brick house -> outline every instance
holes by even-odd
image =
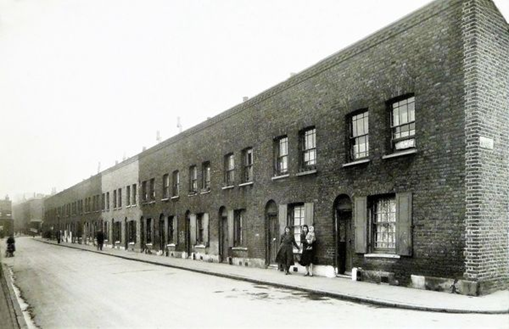
[[[122,163],[98,175],[102,194],[131,186],[131,195],[137,191],[139,203],[136,212],[121,217],[134,223],[127,230],[137,237],[133,250],[160,251],[169,256],[260,267],[273,265],[280,235],[286,225],[293,227],[297,240],[302,224],[315,224],[318,240],[316,273],[328,276],[347,274],[359,267],[364,280],[438,290],[458,289],[461,293],[477,295],[508,287],[509,283],[509,145],[509,26],[491,0],[438,0],[258,95],[137,155],[130,163],[128,181],[122,181]],[[88,192],[77,195],[65,190],[56,197],[71,203],[94,196]],[[79,191],[92,183],[85,181],[75,186]],[[55,222],[54,214],[49,210],[46,222]],[[55,201],[48,201],[57,209],[65,205]],[[116,175],[113,185],[104,177]],[[88,223],[79,215],[74,221]]]

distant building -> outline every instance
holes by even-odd
[[[27,234],[38,234],[44,218],[44,194],[34,194],[33,198],[14,204],[13,209],[14,227],[16,232],[21,232]]]
[[[366,281],[441,290],[457,290],[465,294],[477,295],[509,287],[509,103],[509,26],[491,0],[438,0],[258,95],[217,116],[162,142],[132,158],[46,199],[45,226],[47,231],[65,230],[87,243],[92,242],[96,229],[106,230],[111,246],[142,251],[161,251],[169,256],[227,263],[240,266],[273,267],[280,237],[286,226],[290,226],[298,242],[303,224],[316,226],[317,275],[344,276],[358,269]]]
[[[0,239],[11,234],[14,232],[14,225],[12,211],[12,202],[7,195],[4,200],[0,200]]]

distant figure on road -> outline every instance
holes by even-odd
[[[15,246],[15,240],[12,234],[8,237],[8,238],[6,242],[7,243],[6,256],[7,257],[12,257],[14,256]]]
[[[59,229],[56,234],[57,243],[60,244],[61,240],[61,233]]]
[[[97,249],[102,251],[103,246],[105,238],[104,233],[102,231],[98,231],[97,234]]]
[[[294,237],[289,227],[285,227],[285,233],[281,237],[281,241],[279,249],[276,258],[276,260],[280,266],[285,269],[285,274],[288,275],[290,274],[289,268],[294,265],[293,246],[300,250],[299,246],[297,245]]]
[[[300,264],[306,267],[306,272],[305,276],[313,276],[313,264],[316,264],[315,257],[315,244],[316,240],[314,226],[310,226],[308,231],[305,235],[303,240],[301,235],[301,241],[303,241],[303,250]]]

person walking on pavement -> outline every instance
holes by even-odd
[[[102,251],[105,238],[104,234],[101,230],[97,232],[97,249]]]
[[[306,267],[306,272],[305,276],[313,276],[313,264],[316,264],[315,257],[315,248],[316,238],[315,233],[314,226],[310,226],[308,231],[303,240],[301,234],[301,241],[303,241],[303,250],[300,264]]]
[[[294,265],[293,246],[295,246],[299,251],[300,249],[295,240],[294,236],[291,232],[290,227],[286,226],[284,234],[281,237],[279,249],[276,258],[277,263],[285,270],[285,274],[287,275],[291,274],[289,270],[292,265]]]

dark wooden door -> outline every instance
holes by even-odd
[[[159,249],[160,251],[164,251],[165,249],[165,233],[164,220],[162,217],[159,221],[159,245],[160,243]]]
[[[276,264],[276,257],[280,241],[279,222],[277,214],[269,214],[268,217],[269,230],[268,235],[269,262],[269,264]]]
[[[337,225],[338,229],[337,234],[338,234],[337,239],[338,243],[337,250],[338,250],[337,254],[338,274],[350,273],[352,269],[352,230],[351,226],[352,218],[352,211],[337,211]]]
[[[228,220],[227,216],[222,216],[221,219],[221,226],[220,237],[221,235],[220,244],[221,244],[220,248],[221,260],[222,262],[226,262],[228,259],[229,240],[228,239]]]
[[[185,223],[185,243],[187,255],[187,257],[190,257],[191,255],[191,224],[189,214],[186,218]]]

